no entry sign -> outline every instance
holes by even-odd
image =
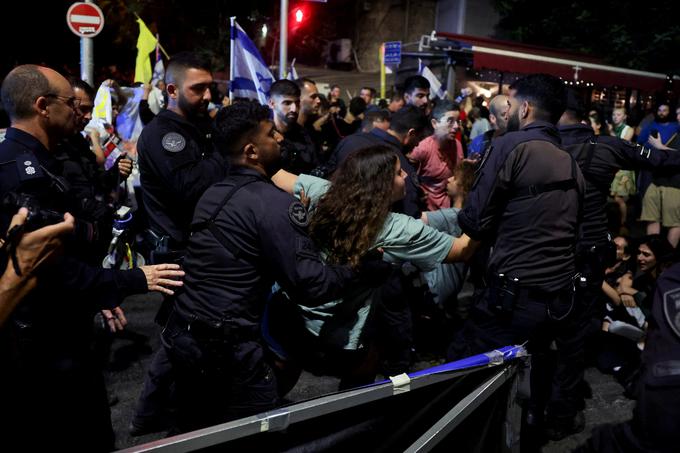
[[[99,7],[91,3],[78,2],[71,5],[67,12],[66,19],[69,27],[73,33],[80,37],[87,38],[93,37],[100,33],[104,25],[104,17],[102,12]]]

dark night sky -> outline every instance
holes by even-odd
[[[115,63],[120,67],[133,67],[136,53],[135,47],[138,31],[132,11],[137,11],[151,29],[160,33],[161,42],[170,54],[182,50],[202,49],[226,55],[228,44],[227,18],[233,14],[248,33],[254,33],[255,22],[249,20],[255,10],[262,16],[276,16],[279,2],[275,0],[250,0],[241,2],[230,0],[195,0],[191,2],[175,0],[101,0],[96,2],[104,12],[106,21],[104,29],[94,40],[95,71],[102,66]],[[21,63],[43,63],[58,69],[69,67],[78,70],[80,54],[80,40],[69,29],[66,23],[66,11],[73,2],[68,0],[55,0],[36,2],[18,0],[3,4],[3,25],[0,30],[2,55],[0,73],[1,78],[14,66]],[[337,9],[351,10],[345,6],[354,2],[347,0],[331,0],[332,4],[322,4],[310,2],[300,3],[311,12],[319,14],[337,14]],[[20,29],[17,25],[8,25],[11,21],[22,24]],[[291,0],[291,9],[296,5],[295,0]],[[269,19],[270,27],[274,21]]]

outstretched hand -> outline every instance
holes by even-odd
[[[185,274],[185,272],[181,270],[179,265],[175,264],[161,264],[155,265],[140,266],[140,268],[145,274],[149,291],[156,291],[173,296],[174,292],[171,288],[181,287],[184,283],[180,280]]]

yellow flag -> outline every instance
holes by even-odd
[[[154,51],[156,47],[157,41],[153,35],[142,20],[138,17],[137,21],[140,27],[140,31],[137,43],[137,55],[134,82],[150,83],[152,76],[152,69],[150,56],[150,52]]]

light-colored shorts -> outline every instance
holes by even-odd
[[[643,198],[641,216],[639,220],[653,222],[660,222],[663,227],[675,227],[680,226],[680,189],[671,187],[657,186],[651,183]]]

